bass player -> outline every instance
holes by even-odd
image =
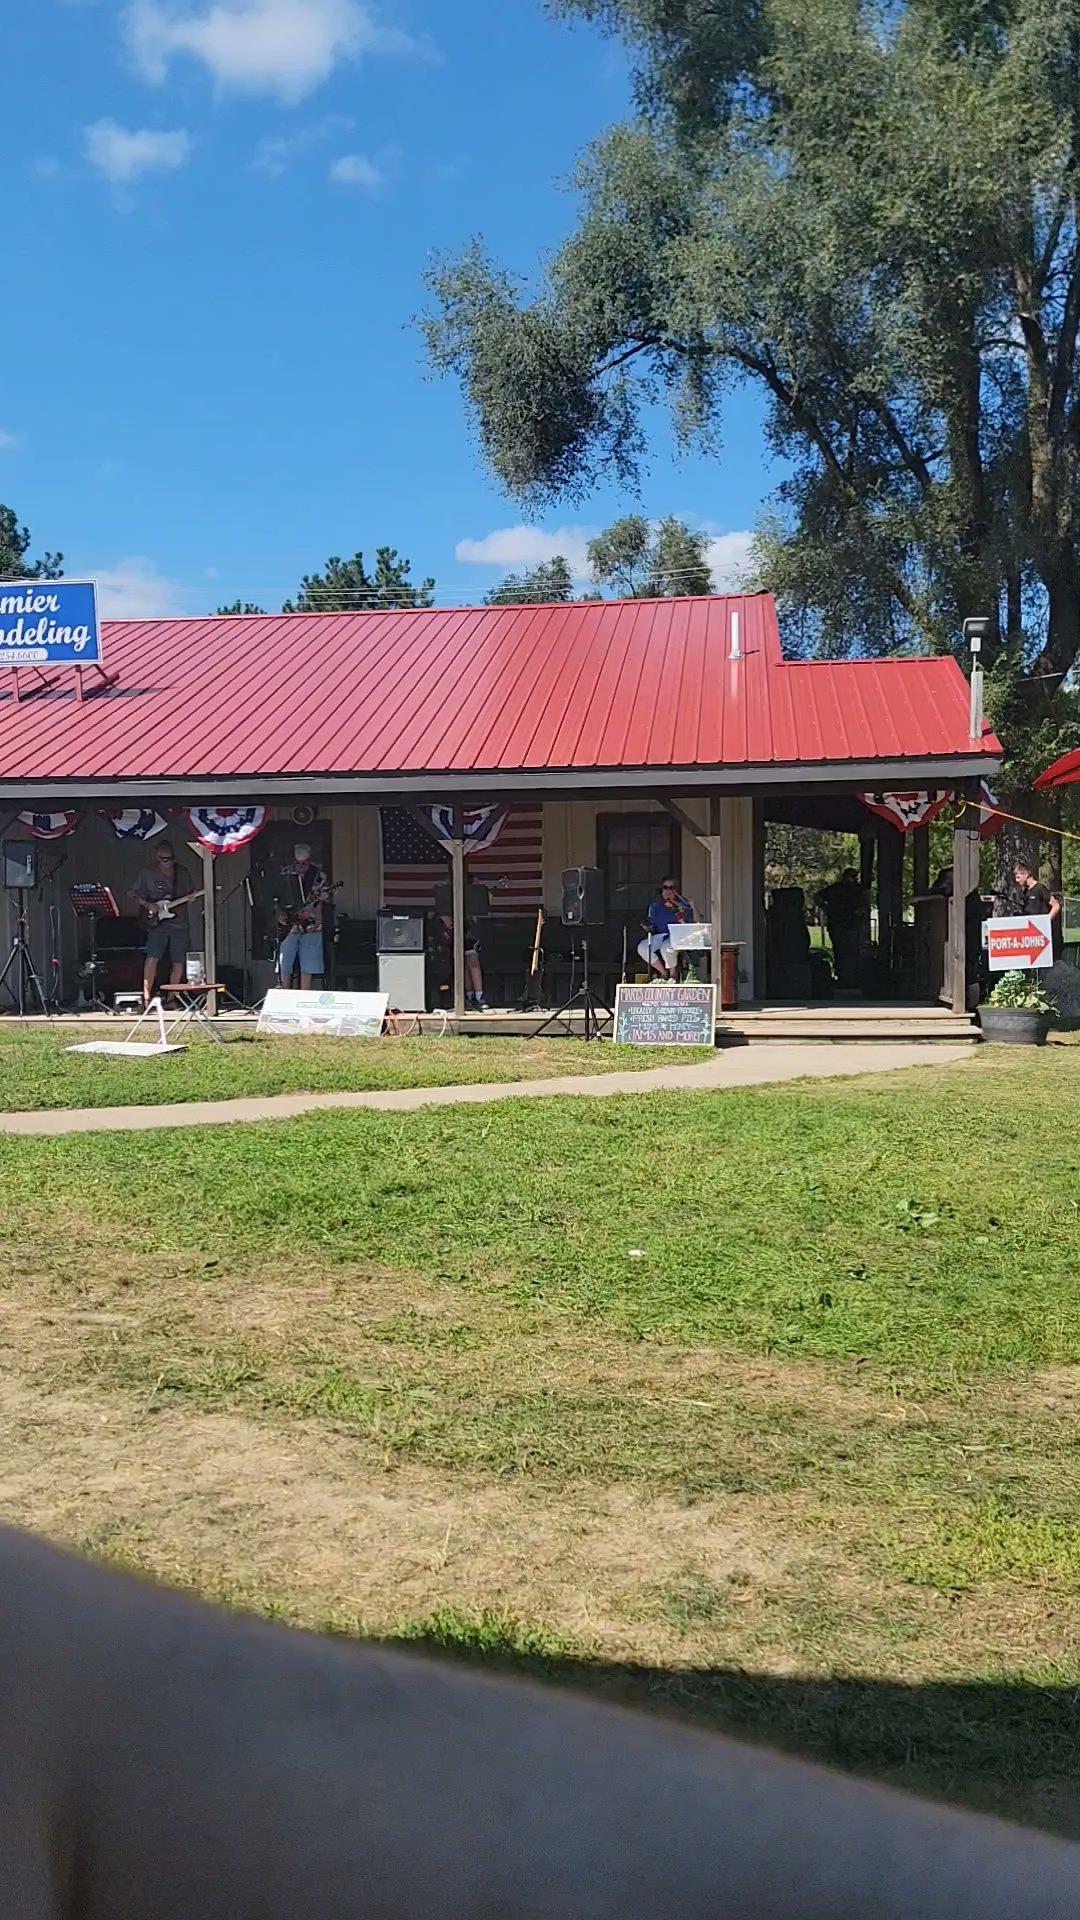
[[[168,961],[170,984],[177,985],[183,981],[186,955],[192,944],[186,904],[180,906],[174,916],[159,921],[154,914],[162,901],[180,901],[194,893],[190,870],[176,862],[173,843],[162,839],[155,847],[151,866],[140,871],[128,894],[149,920],[144,951],[143,990],[144,1006],[150,1002],[160,966]]]

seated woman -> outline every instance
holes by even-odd
[[[694,906],[679,893],[676,881],[669,876],[661,880],[656,897],[650,904],[648,912],[648,933],[637,949],[641,958],[665,980],[673,980],[677,974],[678,957],[671,944],[670,929],[673,924],[693,923],[696,919]]]

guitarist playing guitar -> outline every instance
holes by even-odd
[[[314,976],[325,974],[323,925],[324,909],[333,892],[324,870],[313,863],[310,845],[298,842],[294,847],[294,862],[284,870],[292,899],[279,909],[277,919],[280,942],[277,959],[277,973],[280,986],[288,988],[291,984],[294,970],[299,966],[301,990],[310,990]]]
[[[143,1001],[148,1004],[152,996],[159,969],[165,961],[169,962],[169,983],[176,985],[183,980],[186,955],[191,945],[186,899],[195,897],[191,875],[187,868],[176,863],[174,846],[169,840],[160,840],[154,848],[152,865],[139,872],[128,896],[139,906],[147,923],[143,977]],[[161,902],[178,902],[177,910],[168,917],[158,918]]]

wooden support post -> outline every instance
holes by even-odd
[[[928,826],[923,826],[915,829],[911,837],[913,845],[913,893],[916,898],[929,892],[930,879],[929,868],[930,847]]]
[[[959,1015],[967,1012],[967,898],[978,887],[980,842],[979,836],[980,814],[977,805],[959,808],[954,829],[953,884],[949,915],[949,975],[952,1010]],[[978,790],[973,785],[957,789],[957,802],[975,798]]]
[[[710,976],[716,986],[716,1007],[719,1014],[722,1004],[722,856],[721,829],[721,803],[719,795],[712,795],[709,801],[709,838],[708,843],[709,863],[711,932],[711,961]]]
[[[878,835],[878,905],[879,927],[878,942],[880,958],[891,971],[895,960],[898,932],[902,917],[904,836],[897,830],[884,823]]]
[[[451,846],[452,879],[453,942],[454,1005],[455,1018],[463,1018],[465,1013],[465,915],[466,907],[464,810],[460,803],[455,803],[453,809],[453,836]]]
[[[865,954],[871,943],[872,932],[871,905],[874,876],[875,854],[877,845],[876,838],[871,834],[862,838],[860,844],[860,883],[865,903],[863,913],[860,940],[860,951]]]
[[[204,847],[200,849],[202,869],[204,944],[204,960],[207,981],[213,983],[217,981],[217,942],[215,874],[215,854]],[[218,1012],[218,994],[207,995],[207,1012],[214,1017]]]
[[[767,849],[767,826],[764,801],[756,798],[752,801],[753,817],[752,829],[753,943],[753,976],[752,989],[755,1000],[762,1001],[767,997],[767,928],[765,894],[765,873]]]

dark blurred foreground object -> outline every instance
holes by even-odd
[[[572,1694],[234,1617],[90,1565],[7,1529],[0,1529],[0,1912],[11,1920],[527,1920],[835,1920],[1058,1920],[1080,1914],[1080,1849],[1035,1833],[918,1800],[675,1724],[584,1701]]]

